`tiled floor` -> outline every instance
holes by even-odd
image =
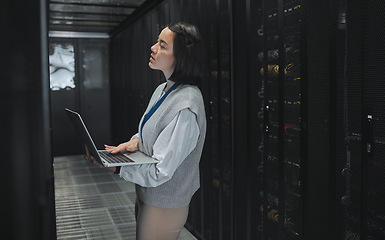
[[[57,239],[82,239],[135,240],[135,230],[134,207],[136,195],[135,196],[134,184],[125,181],[119,177],[103,169],[100,169],[87,162],[81,155],[77,156],[58,157],[54,159],[55,187],[56,216],[57,226]],[[179,240],[196,240],[185,228],[180,235]]]

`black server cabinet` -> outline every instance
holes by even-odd
[[[251,236],[263,239],[384,239],[384,180],[382,157],[384,152],[383,137],[383,102],[381,98],[384,94],[383,69],[384,62],[380,49],[384,49],[383,33],[385,22],[381,17],[385,11],[384,2],[372,1],[366,3],[349,1],[331,1],[324,3],[317,1],[261,1],[252,7],[252,12],[261,17],[254,19],[254,31],[257,31],[259,62],[257,66],[261,74],[256,80],[262,82],[261,90],[255,89],[253,94],[263,93],[263,143],[259,145],[263,152],[256,184],[252,187],[256,189],[254,197],[260,212],[254,213],[256,228],[251,230]],[[256,118],[255,123],[261,122]]]
[[[251,228],[251,238],[268,239],[340,239],[338,223],[342,220],[340,197],[337,193],[340,179],[338,169],[345,158],[340,158],[343,139],[336,137],[341,135],[342,115],[337,100],[343,99],[344,92],[339,81],[344,77],[345,38],[344,23],[339,24],[339,16],[344,14],[344,1],[331,1],[327,2],[313,1],[275,0],[277,1],[260,1],[251,5],[251,15],[257,15],[252,21],[252,33],[257,39],[254,46],[257,46],[258,63],[254,63],[259,72],[255,80],[261,83],[261,87],[254,90],[255,99],[263,96],[263,101],[257,109],[259,118],[253,118],[254,125],[261,125],[262,140],[258,147],[262,153],[256,174],[253,197],[259,212],[253,212],[254,219],[250,222],[258,227]]]
[[[0,177],[1,185],[1,214],[2,222],[0,238],[17,240],[22,239],[56,239],[56,227],[54,189],[51,143],[49,97],[49,88],[48,32],[47,25],[48,1],[25,1],[21,0],[17,4],[13,1],[3,1],[0,10],[1,19],[0,26],[2,33],[1,43],[3,47],[1,56],[3,60],[1,69],[2,75],[0,95],[2,106],[0,111],[2,131],[1,130],[3,170]]]
[[[262,151],[258,176],[256,184],[256,201],[259,213],[254,214],[257,219],[257,230],[252,233],[262,239],[302,239],[302,199],[303,195],[301,187],[301,150],[304,140],[303,122],[305,118],[300,116],[304,114],[303,104],[304,100],[304,80],[301,73],[301,65],[304,60],[301,55],[302,30],[301,22],[303,17],[301,1],[260,1],[258,5],[254,6],[253,13],[259,16],[255,20],[255,35],[258,40],[254,54],[259,57],[256,66],[259,73],[256,80],[261,82],[261,89],[256,89],[254,93],[264,98],[258,112],[259,118],[254,120],[262,129],[263,135],[259,147]]]
[[[346,160],[341,172],[344,179],[344,185],[341,189],[342,193],[341,199],[343,206],[344,227],[343,229],[346,239],[367,239],[374,240],[385,239],[385,186],[384,161],[385,145],[384,104],[383,97],[385,93],[384,76],[384,63],[383,50],[385,46],[383,35],[385,28],[385,21],[382,16],[385,12],[385,3],[381,1],[372,1],[362,2],[348,1],[347,8],[348,23],[347,28],[347,59],[346,72],[347,80],[345,86],[347,94],[344,106]]]
[[[207,174],[211,180],[202,184],[206,185],[210,184],[211,192],[207,192],[203,197],[211,199],[211,203],[207,202],[203,209],[212,209],[206,213],[208,218],[206,222],[210,227],[205,229],[206,239],[232,239],[232,227],[233,217],[232,213],[233,205],[233,173],[232,140],[231,84],[230,57],[230,7],[227,1],[212,1],[207,5],[209,6],[208,25],[206,40],[208,61],[208,71],[209,75],[205,98],[208,100],[207,117],[208,124],[206,140],[207,155],[201,160],[211,165],[210,169],[202,169],[203,174]]]

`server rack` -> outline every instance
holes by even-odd
[[[257,230],[252,229],[251,239],[255,236],[261,239],[343,239],[336,223],[342,221],[340,197],[336,190],[340,188],[339,167],[344,158],[340,156],[343,139],[339,138],[342,115],[337,103],[343,96],[344,92],[338,79],[343,79],[344,74],[345,52],[344,24],[338,24],[338,15],[344,13],[344,1],[322,3],[318,1],[263,1],[251,6],[251,12],[257,15],[252,24],[256,33],[259,61],[256,65],[260,74],[255,79],[262,83],[261,89],[254,89],[254,95],[263,95],[261,106],[257,111],[264,110],[258,114],[262,119],[254,119],[256,125],[262,121],[263,138],[259,147],[262,152],[254,187],[255,193],[254,198],[260,212],[254,214]]]
[[[341,190],[342,194],[343,216],[345,225],[342,230],[347,239],[385,239],[385,226],[384,183],[385,178],[383,157],[385,149],[384,140],[384,103],[383,98],[385,90],[384,85],[384,71],[383,66],[385,62],[381,51],[385,46],[382,36],[385,28],[385,21],[379,18],[385,11],[385,4],[381,1],[370,1],[366,3],[347,1],[347,17],[351,24],[347,24],[347,56],[346,75],[348,80],[345,84],[347,95],[344,105],[346,160],[341,172],[344,179],[344,185]]]
[[[302,6],[300,1],[260,1],[254,12],[260,16],[255,23],[258,41],[256,52],[259,61],[256,67],[260,74],[256,80],[261,82],[261,88],[257,93],[264,96],[259,114],[260,118],[255,121],[262,122],[263,130],[263,137],[259,147],[263,152],[260,162],[260,174],[256,184],[258,195],[256,201],[260,212],[255,216],[259,219],[258,230],[255,234],[263,239],[300,239],[302,235],[302,202],[303,192],[301,188],[301,151],[304,140],[304,114],[303,103],[306,92],[303,92],[306,79],[301,76],[301,66],[304,60],[301,55],[302,30]]]

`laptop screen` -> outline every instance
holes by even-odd
[[[102,162],[98,153],[97,154],[97,149],[84,123],[84,122],[79,113],[76,112],[67,108],[65,109],[66,111],[68,116],[71,121],[73,126],[74,126],[75,130],[81,139],[83,143],[85,143],[91,155],[101,164],[102,164]]]

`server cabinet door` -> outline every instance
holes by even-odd
[[[344,206],[344,214],[346,226],[345,233],[346,239],[385,239],[385,184],[384,164],[385,144],[385,103],[383,99],[385,92],[385,75],[383,51],[385,44],[381,35],[385,29],[385,22],[382,18],[385,8],[385,3],[381,1],[371,1],[363,3],[348,1],[347,10],[347,83],[346,87],[348,93],[345,108],[347,124],[346,138],[347,152],[347,161],[342,171],[345,181],[345,188],[343,192],[342,202]]]
[[[300,239],[302,234],[302,210],[301,201],[302,195],[300,183],[301,157],[300,153],[301,147],[301,54],[301,8],[300,1],[263,1],[261,8],[263,17],[263,27],[257,28],[261,41],[258,55],[261,65],[260,73],[262,81],[264,101],[262,107],[264,111],[263,115],[264,119],[263,160],[262,188],[260,192],[260,211],[262,215],[260,227],[264,239]]]

